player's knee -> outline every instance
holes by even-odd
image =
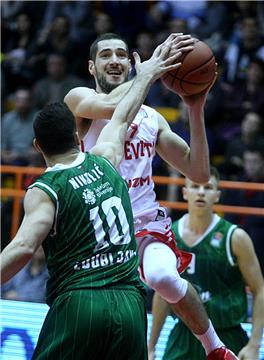
[[[169,274],[165,272],[161,271],[156,271],[158,272],[154,274],[150,274],[146,277],[145,273],[145,278],[148,286],[155,290],[156,292],[160,294],[162,298],[163,298],[170,303],[176,303],[182,299],[185,295],[187,291],[188,285],[187,281],[183,279],[177,274]]]
[[[170,278],[171,276],[161,269],[160,269],[155,272],[149,273],[145,273],[145,278],[148,285],[150,287],[158,292],[159,292],[159,289],[165,288],[170,282]]]

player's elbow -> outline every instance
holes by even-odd
[[[33,255],[36,250],[35,247],[25,241],[21,240],[18,245],[19,251],[22,255],[23,253],[24,258],[28,258],[29,261],[31,259]]]
[[[64,101],[68,107],[72,112],[74,114],[75,114],[76,108],[79,104],[80,100],[78,94],[78,88],[74,88],[68,92],[64,98]]]
[[[73,106],[72,95],[70,90],[69,94],[68,92],[64,98],[64,103],[66,103],[66,104],[71,111],[72,111],[72,113],[75,108],[75,106]]]

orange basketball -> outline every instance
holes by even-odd
[[[183,95],[193,95],[199,93],[208,87],[213,81],[215,77],[216,67],[215,58],[213,53],[209,46],[202,41],[197,40],[194,44],[194,49],[187,53],[182,56],[177,62],[182,62],[182,66],[177,69],[166,73],[161,79],[162,83],[170,90],[178,94]]]

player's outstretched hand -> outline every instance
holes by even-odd
[[[152,79],[152,83],[168,71],[174,70],[181,66],[181,62],[179,60],[183,52],[182,51],[181,41],[176,42],[177,37],[172,33],[164,42],[156,47],[151,58],[141,63],[140,57],[138,53],[134,52],[133,54],[135,62],[135,66],[137,74],[142,74],[142,76],[150,76]],[[188,45],[190,51],[193,47],[190,45]],[[190,39],[188,37],[187,43],[189,44]]]

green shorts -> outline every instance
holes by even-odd
[[[147,360],[147,342],[146,338],[147,330],[147,321],[144,295],[136,289],[112,288],[99,290],[91,289],[84,289],[71,291],[59,296],[54,302],[49,310],[40,333],[36,348],[32,358],[34,360],[106,360]]]
[[[169,336],[163,358],[163,360],[206,360],[206,354],[204,349],[200,342],[192,333],[182,322],[178,322],[172,330]],[[240,351],[240,349],[246,345],[249,340],[247,334],[240,325],[235,327],[223,329],[215,329],[218,335],[224,344],[236,354]]]

